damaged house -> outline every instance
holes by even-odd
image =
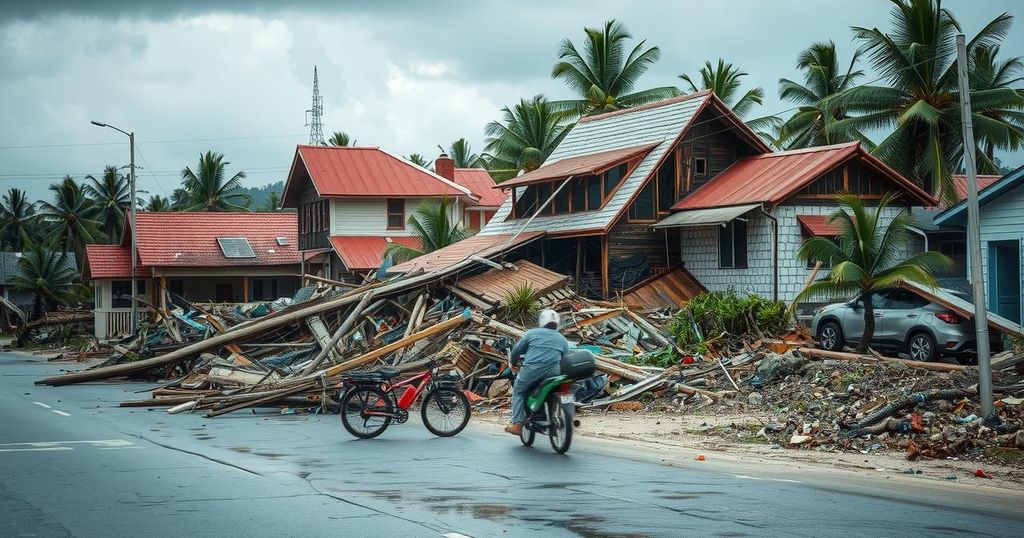
[[[139,312],[145,314],[147,303],[163,309],[167,308],[167,291],[192,303],[246,303],[256,301],[269,301],[292,296],[300,285],[300,260],[295,215],[287,212],[137,212],[137,232],[126,224],[120,243],[115,245],[91,244],[86,246],[83,280],[92,282],[95,299],[95,336],[102,341],[131,333],[131,233],[136,232],[138,253],[137,266]]]
[[[650,306],[673,306],[705,289],[731,289],[791,301],[813,271],[795,258],[801,240],[810,235],[834,236],[837,232],[826,224],[826,216],[837,208],[834,194],[847,191],[875,201],[891,190],[900,193],[899,203],[889,209],[890,217],[913,206],[934,206],[936,202],[929,194],[854,143],[775,153],[711,92],[706,91],[618,111],[582,118],[540,168],[498,185],[511,194],[489,223],[473,238],[388,269],[392,274],[439,269],[471,257],[525,259],[574,278],[580,292],[589,296],[638,298]]]
[[[436,174],[376,147],[328,147],[302,145],[297,148],[282,197],[282,207],[298,209],[299,248],[303,253],[306,273],[319,275],[334,280],[361,282],[363,275],[382,266],[385,250],[391,242],[419,248],[420,242],[406,222],[422,201],[446,198],[452,202],[450,208],[452,220],[472,229],[479,229],[491,218],[504,201],[504,196],[493,189],[494,183],[485,170],[455,168],[453,160],[443,154],[435,162]]]

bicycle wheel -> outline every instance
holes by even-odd
[[[366,385],[355,387],[346,392],[341,403],[341,421],[346,430],[355,437],[363,439],[373,438],[381,434],[391,422],[394,408],[391,402],[383,390],[375,386]]]
[[[430,391],[425,396],[421,405],[421,417],[425,426],[432,434],[442,437],[448,437],[456,435],[464,429],[470,418],[470,405],[466,396],[458,388],[442,387]]]
[[[554,395],[547,400],[549,423],[549,437],[552,448],[559,454],[563,454],[569,449],[572,439],[573,421],[575,409],[574,405],[570,403],[562,404],[557,395]]]

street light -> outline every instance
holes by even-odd
[[[127,132],[115,126],[93,120],[91,124],[100,127],[111,128],[129,137],[130,145],[130,216],[131,248],[131,326],[132,336],[137,335],[138,321],[138,316],[136,296],[138,288],[137,283],[137,239],[136,220],[137,204],[135,162],[135,143],[134,132]]]

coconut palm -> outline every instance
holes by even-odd
[[[49,187],[54,194],[53,203],[45,201],[39,202],[40,211],[38,216],[49,228],[49,238],[52,242],[63,241],[65,249],[76,253],[80,265],[82,263],[85,244],[103,242],[107,238],[102,230],[103,223],[99,210],[85,194],[81,186],[71,176],[65,176],[62,181]]]
[[[858,348],[859,352],[866,353],[874,334],[875,322],[873,307],[870,295],[872,291],[897,285],[903,282],[913,282],[933,287],[937,285],[934,275],[950,266],[951,260],[939,252],[927,251],[903,258],[912,237],[909,229],[915,224],[909,213],[903,212],[895,217],[883,228],[881,221],[885,210],[896,198],[896,194],[890,193],[883,197],[875,208],[869,209],[858,196],[850,194],[837,195],[837,199],[842,206],[829,216],[828,221],[842,230],[836,240],[818,236],[805,240],[797,252],[800,260],[832,264],[829,274],[814,282],[795,298],[794,303],[813,297],[858,296],[863,304],[864,332]]]
[[[559,109],[581,115],[601,113],[643,104],[680,94],[678,89],[672,86],[660,87],[633,92],[639,78],[660,56],[660,49],[656,47],[645,48],[646,41],[641,41],[626,54],[626,41],[632,38],[623,24],[610,19],[600,28],[585,28],[586,37],[581,52],[570,39],[563,40],[559,49],[559,60],[552,69],[552,77],[561,80],[577,95],[577,99],[555,102]]]
[[[350,146],[350,139],[349,135],[343,132],[334,132],[332,136],[326,141],[325,145],[340,147],[345,147]]]
[[[225,170],[230,163],[224,160],[224,155],[209,151],[200,155],[197,173],[187,167],[182,171],[183,185],[187,195],[187,199],[183,204],[183,210],[190,211],[246,211],[252,200],[249,195],[238,191],[242,179],[246,177],[245,171],[240,171],[225,182]]]
[[[171,209],[178,211],[182,210],[190,204],[190,194],[186,189],[178,187],[180,188],[175,188],[170,197]]]
[[[28,242],[18,262],[19,273],[10,279],[9,284],[13,289],[33,294],[33,305],[31,317],[35,318],[55,308],[60,304],[65,304],[74,294],[77,276],[76,268],[68,262],[67,253],[59,250],[59,243],[44,244]]]
[[[785,149],[793,149],[847,142],[858,140],[871,149],[874,145],[865,135],[855,128],[842,132],[834,128],[835,122],[847,118],[847,111],[833,102],[836,96],[853,87],[856,81],[864,75],[863,71],[854,68],[860,55],[859,51],[853,55],[848,67],[844,70],[840,67],[834,41],[815,43],[798,54],[796,67],[803,71],[804,84],[785,78],[779,79],[779,94],[782,99],[798,104],[799,108],[781,127],[776,144]]]
[[[432,163],[422,155],[417,153],[413,153],[404,158],[408,161],[414,164],[423,168],[429,168]]]
[[[853,88],[844,94],[839,104],[849,110],[852,117],[837,122],[838,127],[863,129],[892,128],[892,132],[878,144],[873,153],[902,173],[924,185],[948,204],[957,201],[950,172],[959,168],[965,151],[960,122],[958,76],[955,47],[955,34],[961,31],[961,26],[950,11],[942,9],[940,0],[892,0],[892,31],[887,33],[877,28],[853,27],[854,35],[862,43],[861,50],[868,54],[874,69],[885,78],[886,85],[866,85]],[[977,88],[970,95],[976,139],[983,145],[991,144],[994,149],[1016,150],[1024,146],[1024,133],[1019,124],[1006,118],[1020,118],[1024,105],[1024,94],[1009,88]],[[1006,36],[1012,22],[1012,15],[1003,13],[989,22],[967,44],[968,58],[976,58],[979,48],[991,48]],[[977,152],[980,172],[995,173],[997,168],[984,152]]]
[[[31,222],[35,213],[34,203],[29,202],[23,190],[12,187],[3,197],[0,206],[0,247],[7,247],[16,252],[20,251],[30,234]]]
[[[501,181],[514,177],[521,171],[534,170],[543,163],[571,129],[573,125],[566,120],[544,96],[538,95],[530,99],[523,99],[515,106],[502,108],[502,121],[493,121],[485,127],[485,133],[488,137],[485,149],[484,164],[496,181]]]
[[[998,59],[1000,47],[995,45],[988,47],[977,47],[971,62],[970,82],[975,91],[995,89],[1012,89],[1016,85],[1018,94],[1024,92],[1019,88],[1024,82],[1024,57],[1018,56],[1002,60]],[[1024,127],[1024,114],[1015,111],[999,110],[988,111],[994,119],[1015,125],[1018,129]],[[999,165],[994,156],[995,143],[990,140],[980,140],[986,156],[999,169]]]
[[[465,138],[460,138],[452,143],[447,149],[440,146],[438,147],[442,153],[446,154],[453,159],[455,168],[471,168],[480,167],[479,159],[479,155],[472,152],[471,145],[467,142]]]
[[[689,75],[685,74],[678,75],[689,85],[689,91],[696,92],[706,90],[712,90],[717,97],[737,115],[742,118],[746,117],[755,105],[762,105],[765,93],[763,88],[757,87],[748,90],[740,96],[738,93],[742,84],[741,79],[749,74],[719,58],[717,66],[713,66],[709,60],[699,71],[699,80],[695,82]],[[774,116],[765,116],[746,120],[746,124],[767,140],[773,140],[775,136],[766,133],[782,124],[781,120]]]
[[[110,240],[117,241],[124,222],[124,216],[130,205],[131,192],[129,179],[119,173],[117,168],[113,166],[106,166],[100,179],[88,174],[85,179],[89,181],[83,188],[84,193],[91,198],[98,211],[97,217],[103,224],[104,232]]]
[[[416,248],[396,243],[389,244],[384,253],[385,257],[391,256],[394,261],[399,263],[450,245],[468,237],[472,234],[453,219],[452,201],[445,196],[440,200],[423,200],[414,214],[409,216],[407,222],[412,231],[414,236],[419,238],[421,242],[421,248]]]
[[[281,194],[275,190],[268,193],[263,205],[258,209],[261,211],[267,211],[272,212],[281,210]]]
[[[149,199],[145,206],[145,210],[151,212],[166,212],[173,211],[172,203],[168,198],[158,195],[152,195]]]

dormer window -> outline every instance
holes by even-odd
[[[707,175],[707,159],[702,157],[698,157],[694,159],[694,175],[698,177],[703,177]]]

